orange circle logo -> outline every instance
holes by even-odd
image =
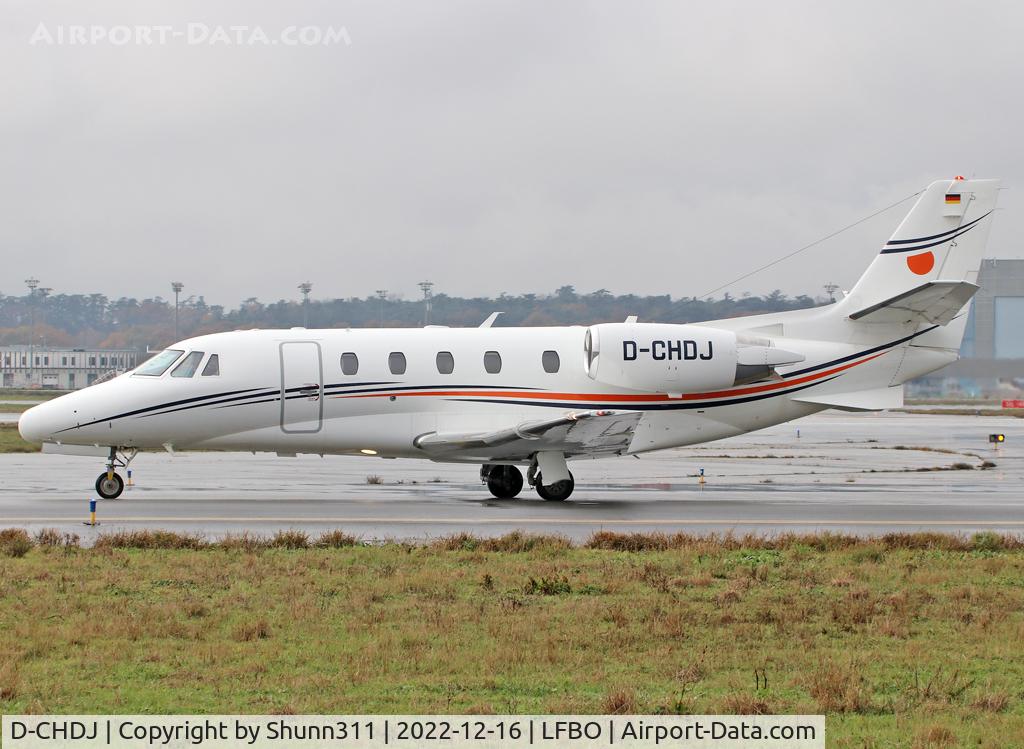
[[[932,252],[930,251],[921,254],[908,256],[906,260],[908,266],[911,271],[918,275],[924,275],[928,273],[933,269],[935,262],[935,258]]]

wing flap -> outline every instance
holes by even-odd
[[[613,454],[626,451],[642,414],[634,411],[579,411],[546,420],[522,422],[509,428],[483,433],[427,433],[416,438],[413,444],[431,457],[440,459],[483,458],[498,460],[524,460],[537,451],[562,451],[567,456]]]
[[[850,315],[850,319],[870,323],[928,323],[942,325],[949,323],[971,299],[978,290],[978,286],[966,281],[931,281],[883,301],[860,310]]]

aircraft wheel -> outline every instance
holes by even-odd
[[[542,475],[538,475],[535,487],[538,494],[541,498],[547,501],[564,501],[571,495],[574,489],[574,478],[570,471],[569,479],[557,482],[551,485],[544,485]]]
[[[95,487],[97,494],[104,499],[116,499],[122,494],[124,487],[124,482],[118,473],[111,473],[108,479],[108,474],[105,470],[96,480]]]
[[[487,486],[492,495],[499,499],[510,499],[516,497],[523,488],[523,475],[517,467],[509,465],[496,465],[491,467],[487,477]]]

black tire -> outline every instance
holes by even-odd
[[[569,479],[545,486],[543,483],[543,477],[538,475],[535,488],[539,496],[546,501],[564,501],[571,495],[574,489],[574,478],[570,471]]]
[[[112,473],[112,478],[108,479],[108,472],[103,472],[96,480],[95,487],[97,494],[104,499],[117,499],[122,493],[124,489],[124,482],[118,473]]]
[[[489,490],[494,497],[500,499],[511,499],[517,496],[523,488],[523,475],[517,467],[509,465],[495,465],[490,470],[487,477],[487,485]]]

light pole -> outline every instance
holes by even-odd
[[[299,284],[298,288],[303,295],[303,327],[308,329],[308,319],[309,315],[308,311],[309,305],[309,295],[313,285],[308,281]]]
[[[377,289],[375,292],[379,302],[379,327],[383,328],[384,316],[384,303],[386,298],[387,290],[385,289]]]
[[[41,303],[49,296],[53,289],[48,287],[41,287],[36,290],[37,303]],[[44,363],[44,367],[47,360],[45,352],[46,350],[46,342],[45,333],[39,336],[41,343],[41,348]],[[43,315],[43,322],[45,322],[45,315]],[[39,315],[35,317],[38,319]]]
[[[829,296],[830,300],[830,304],[835,302],[835,293],[839,288],[838,284],[830,281],[825,284],[823,288]]]
[[[430,318],[432,303],[432,288],[434,283],[430,281],[424,281],[417,283],[423,292],[424,298],[424,325],[426,326],[430,324]]]
[[[33,380],[34,352],[35,326],[35,296],[39,283],[38,279],[31,277],[25,280],[26,285],[29,290],[29,302],[31,321],[29,341],[29,380]]]
[[[175,332],[174,339],[176,343],[179,338],[179,296],[184,287],[182,282],[175,281],[170,284],[175,295]]]

